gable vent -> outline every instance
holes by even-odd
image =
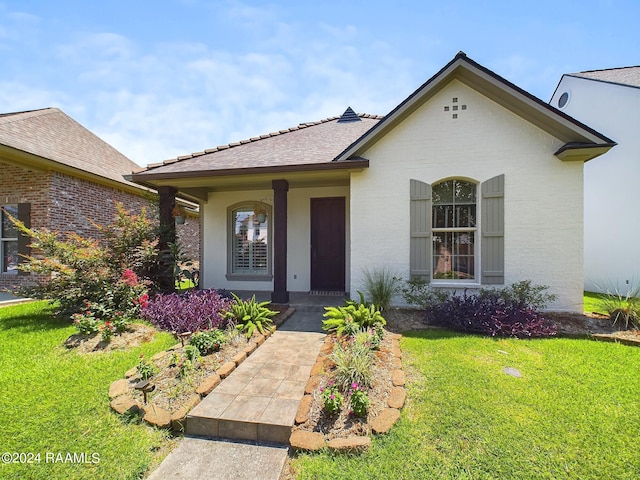
[[[337,121],[339,123],[361,121],[361,118],[355,113],[351,107],[348,107],[342,115]]]

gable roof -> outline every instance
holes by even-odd
[[[144,169],[136,171],[133,176],[138,181],[157,179],[164,177],[178,177],[196,174],[203,175],[255,173],[273,171],[286,171],[331,168],[339,168],[331,162],[340,152],[377,123],[383,117],[366,114],[356,114],[349,108],[342,116],[329,118],[315,122],[303,123],[291,128],[236,142],[151,165]]]
[[[577,77],[592,80],[594,80],[626,86],[640,88],[640,66],[632,66],[626,67],[585,71],[576,73],[568,74],[568,76]]]
[[[0,152],[11,158],[21,152],[27,153],[20,156],[20,163],[57,170],[73,175],[99,177],[135,188],[139,191],[142,187],[123,178],[139,166],[110,145],[102,140],[56,107],[37,110],[0,114]]]
[[[467,57],[464,52],[460,52],[437,73],[422,85],[387,115],[374,127],[339,154],[335,160],[339,162],[359,157],[363,152],[431,98],[453,79],[458,80],[557,138],[566,144],[555,154],[562,159],[575,159],[585,161],[602,154],[615,145],[612,140],[553,107]]]

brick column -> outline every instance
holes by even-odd
[[[273,274],[274,287],[271,296],[272,303],[283,304],[289,303],[289,293],[287,290],[287,194],[289,187],[287,180],[272,180],[272,186],[274,193],[274,212],[273,225],[274,231],[273,235],[274,247]]]

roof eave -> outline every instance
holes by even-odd
[[[558,110],[483,66],[470,59],[462,52],[416,90],[378,123],[335,158],[336,161],[343,161],[359,155],[396,125],[448,84],[447,79],[453,76],[470,87],[475,89],[563,141],[567,142],[574,141],[598,144],[614,142],[602,134]]]
[[[306,172],[336,170],[361,170],[369,167],[369,160],[365,159],[358,159],[338,163],[334,162],[328,162],[311,164],[286,165],[242,168],[220,169],[157,173],[150,171],[133,173],[130,177],[133,182],[143,185],[151,185],[154,180],[160,180],[181,179],[194,177],[247,175],[258,174],[282,174],[296,172]]]
[[[42,171],[47,171],[52,170],[67,175],[97,183],[106,186],[141,195],[145,195],[146,189],[142,184],[129,183],[130,181],[123,175],[122,181],[100,175],[81,169],[67,165],[57,161],[6,145],[0,143],[0,161],[12,164],[20,167]]]
[[[591,160],[606,153],[617,144],[613,141],[612,143],[596,144],[584,144],[568,143],[564,145],[557,151],[553,154],[563,161],[577,161],[586,162]]]

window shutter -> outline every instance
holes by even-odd
[[[18,237],[18,264],[22,263],[26,261],[24,257],[30,255],[30,246],[31,238],[21,233]],[[31,216],[31,203],[20,203],[18,206],[18,220],[22,221],[27,228],[31,228],[31,224],[30,220]],[[18,275],[27,275],[30,273],[18,269]]]
[[[500,175],[481,183],[482,202],[481,207],[481,232],[482,236],[481,257],[481,284],[504,284],[504,175]]]
[[[418,278],[429,281],[431,272],[431,218],[432,214],[431,209],[431,185],[411,178],[410,183],[410,274],[411,278]]]

